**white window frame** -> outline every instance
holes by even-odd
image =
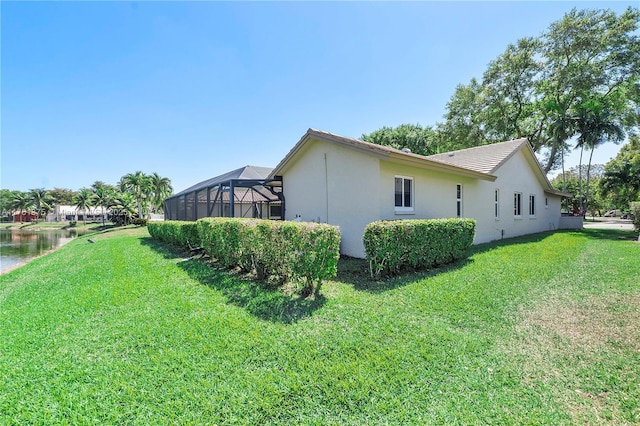
[[[529,194],[529,206],[528,204],[529,209],[528,210],[530,219],[531,218],[535,218],[536,214],[536,205],[535,201],[536,197],[535,194]]]
[[[500,220],[500,216],[499,195],[499,189],[495,189],[494,194],[494,216],[495,220]]]
[[[463,212],[463,185],[461,184],[456,184],[456,217],[458,218],[462,218],[464,213]]]
[[[413,213],[415,209],[415,182],[413,177],[407,176],[396,175],[394,178],[394,208],[396,213],[400,214],[404,214]],[[402,179],[402,206],[395,206],[395,179]],[[410,205],[405,207],[405,181],[411,181],[410,196]]]
[[[522,193],[520,192],[514,192],[514,218],[522,218]]]

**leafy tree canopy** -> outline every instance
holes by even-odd
[[[398,149],[408,149],[417,154],[425,155],[431,155],[437,153],[435,139],[436,135],[432,128],[428,127],[423,127],[418,124],[402,124],[394,128],[384,127],[369,134],[363,134],[361,139],[368,142],[392,147]]]
[[[632,134],[638,129],[640,104],[640,9],[631,7],[619,15],[609,10],[573,10],[558,21],[552,23],[544,33],[537,37],[524,38],[507,46],[506,50],[489,64],[481,79],[474,78],[467,84],[459,85],[446,106],[445,121],[430,129],[429,150],[411,149],[418,153],[434,153],[493,143],[527,136],[535,151],[544,157],[544,166],[546,173],[563,165],[563,155],[571,150],[573,136],[579,138],[578,146],[591,150],[600,143],[620,141],[625,133]],[[363,135],[364,140],[396,147],[411,146],[410,133],[401,132],[402,125],[395,129],[385,127],[368,135]],[[598,131],[593,130],[594,117],[599,123]]]
[[[629,139],[628,143],[622,146],[617,156],[605,165],[603,177],[600,184],[603,193],[611,197],[616,208],[627,209],[632,201],[640,201],[640,137],[637,135],[632,135]]]

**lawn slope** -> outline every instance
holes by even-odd
[[[74,240],[59,250],[0,277],[0,424],[167,424],[521,424],[631,424],[640,422],[640,329],[640,245],[632,241],[633,233],[595,230],[538,235],[474,247],[470,259],[443,269],[376,282],[368,280],[364,261],[341,260],[338,279],[325,284],[318,300],[290,298],[279,292],[261,289],[244,277],[219,270],[151,240],[144,229],[107,232]]]

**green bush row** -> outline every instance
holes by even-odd
[[[312,294],[317,295],[320,290],[322,281],[336,276],[339,256],[340,232],[337,227],[325,224],[233,218],[204,218],[194,222],[171,221],[148,223],[149,231],[152,237],[165,242],[186,247],[185,241],[189,241],[193,246],[195,240],[210,257],[226,268],[239,268],[244,271],[255,273],[259,279],[265,279],[298,284],[298,292],[304,295]]]
[[[153,238],[166,243],[178,246],[182,248],[189,249],[200,245],[200,240],[197,227],[196,222],[180,221],[165,221],[161,222],[149,222],[147,225],[148,231]]]
[[[434,219],[432,220],[409,220],[379,221],[371,223],[366,227],[363,239],[366,255],[369,262],[372,277],[396,274],[407,268],[420,269],[426,269],[435,266],[452,262],[463,257],[473,241],[476,223],[474,219]]]

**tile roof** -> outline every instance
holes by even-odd
[[[452,173],[464,175],[487,180],[495,180],[495,176],[490,173],[451,163],[434,158],[396,149],[391,147],[367,142],[353,138],[346,137],[320,130],[310,128],[299,141],[281,161],[275,168],[271,174],[273,176],[279,174],[307,141],[314,138],[323,140],[335,143],[372,154],[388,160],[407,163],[421,167],[446,171]]]
[[[473,170],[482,173],[492,174],[507,160],[525,145],[529,142],[524,138],[515,140],[475,147],[428,156],[427,158],[456,166]]]

